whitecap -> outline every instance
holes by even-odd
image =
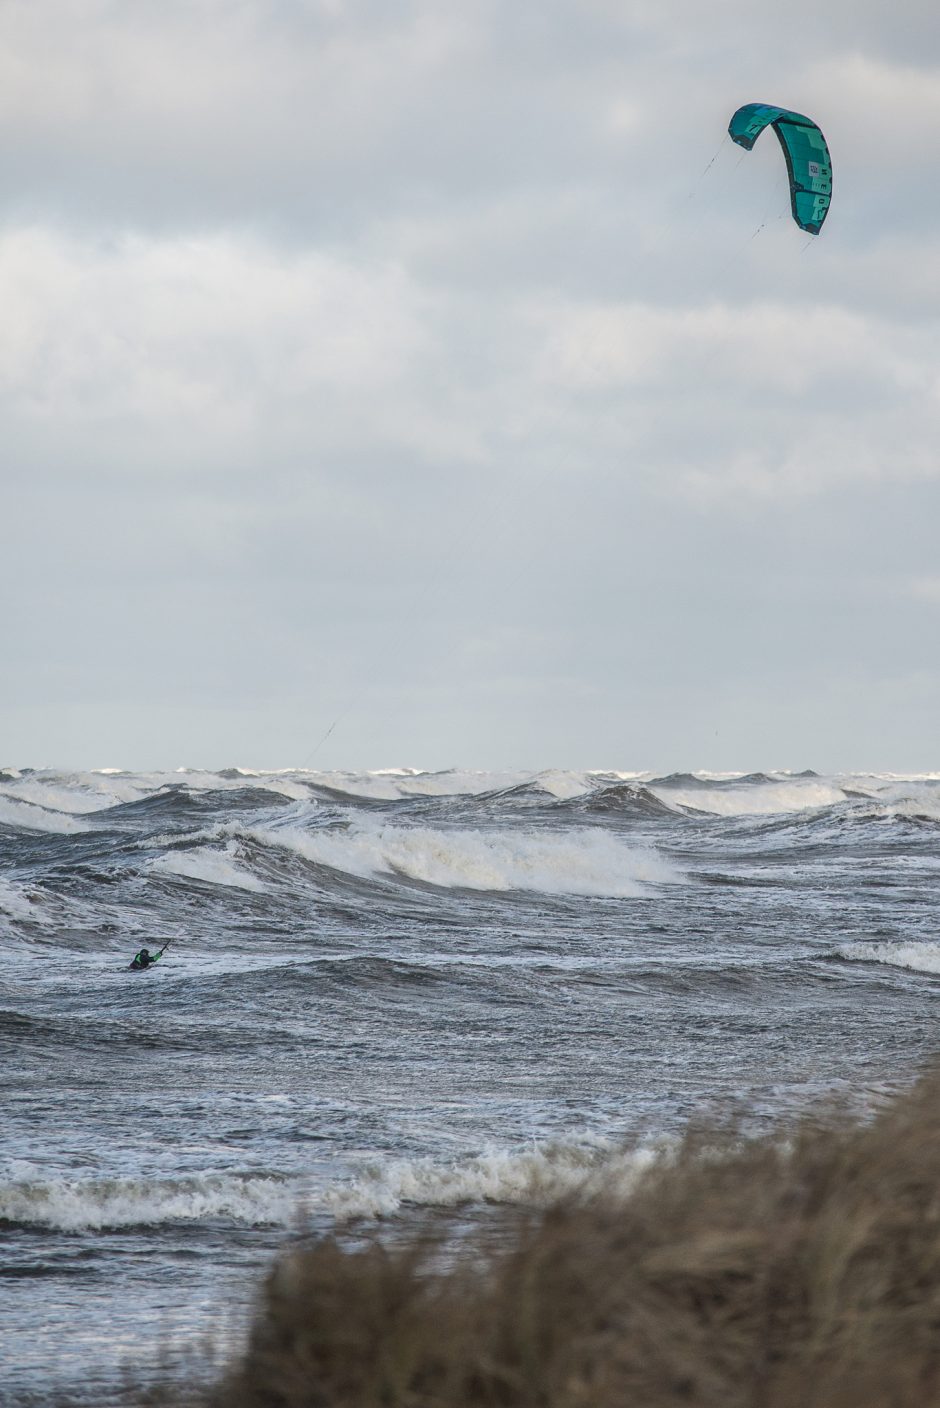
[[[0,1221],[73,1231],[224,1219],[247,1225],[289,1225],[297,1205],[296,1192],[284,1180],[260,1176],[209,1174],[161,1181],[147,1178],[61,1179],[11,1182],[0,1186]]]
[[[358,823],[346,829],[304,831],[294,828],[259,830],[252,833],[261,842],[290,849],[316,863],[366,878],[382,875],[396,875],[443,888],[463,888],[484,891],[519,891],[621,898],[642,895],[647,884],[675,883],[682,879],[680,872],[650,849],[633,845],[598,829],[580,828],[561,835],[534,832],[408,827]]]
[[[604,1143],[558,1142],[512,1150],[493,1150],[467,1159],[446,1164],[429,1159],[391,1160],[369,1165],[350,1184],[338,1185],[326,1193],[326,1203],[337,1218],[390,1215],[405,1205],[428,1207],[452,1207],[475,1203],[542,1206],[582,1190],[602,1189],[616,1196],[628,1196],[643,1173],[663,1154],[663,1149],[646,1148],[627,1150]]]
[[[25,829],[52,833],[67,834],[88,831],[88,825],[67,814],[6,795],[0,793],[0,823]]]
[[[265,887],[261,880],[238,864],[234,848],[230,845],[221,850],[200,848],[172,851],[154,860],[149,864],[152,870],[186,879],[194,879],[208,884],[238,888],[255,892],[263,892]]]
[[[652,786],[650,790],[662,801],[721,816],[765,816],[801,812],[829,807],[845,802],[846,794],[841,786],[813,779],[805,782],[788,781],[747,784],[741,786],[716,788],[700,787],[688,789]]]
[[[839,957],[851,961],[885,964],[927,974],[940,974],[940,943],[932,942],[899,941],[895,942],[862,943],[856,942],[839,946],[836,951]]]

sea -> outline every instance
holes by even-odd
[[[465,1227],[514,1204],[539,1204],[594,1178],[629,1179],[688,1127],[734,1116],[745,1131],[774,1128],[833,1097],[865,1105],[902,1086],[940,1049],[940,775],[418,771],[73,771],[6,768],[0,784],[0,1404],[45,1403],[56,1393],[98,1408],[122,1402],[125,1383],[199,1375],[213,1356],[236,1352],[272,1258],[296,1238],[401,1236],[435,1215]],[[137,949],[167,947],[149,971],[127,968]]]

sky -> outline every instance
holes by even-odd
[[[0,0],[0,765],[90,768],[247,767],[940,770],[940,319],[940,33],[933,0],[794,0],[783,8],[726,0],[71,0]],[[792,223],[782,153],[770,132],[746,155],[724,136],[732,111],[755,100],[808,112],[824,130],[833,156],[833,206],[818,240]]]

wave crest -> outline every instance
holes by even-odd
[[[394,1215],[403,1207],[450,1208],[475,1204],[540,1205],[596,1185],[625,1196],[663,1151],[659,1148],[622,1149],[608,1143],[558,1142],[521,1149],[494,1150],[446,1164],[429,1159],[375,1160],[349,1180],[311,1189],[303,1179],[259,1174],[206,1173],[162,1181],[144,1178],[22,1180],[0,1184],[0,1224],[27,1226],[71,1232],[222,1221],[251,1226],[298,1226],[299,1215],[327,1215],[338,1221]]]
[[[193,879],[208,884],[242,889],[254,892],[263,892],[266,888],[262,881],[237,863],[237,856],[232,842],[221,850],[215,850],[205,847],[172,851],[151,861],[151,870],[186,879]]]
[[[149,1179],[51,1180],[0,1184],[0,1222],[76,1231],[224,1219],[250,1225],[288,1225],[298,1202],[294,1191],[285,1180],[263,1176],[209,1174],[159,1182]]]
[[[598,1183],[610,1191],[626,1195],[659,1155],[654,1149],[624,1150],[609,1145],[557,1142],[521,1150],[496,1150],[444,1166],[429,1159],[391,1161],[366,1168],[353,1183],[333,1189],[326,1200],[336,1218],[388,1216],[406,1205],[429,1207],[454,1207],[476,1203],[543,1205]]]
[[[642,894],[647,884],[679,882],[681,873],[651,850],[631,845],[601,830],[582,828],[564,834],[393,826],[357,823],[341,830],[302,831],[291,827],[252,832],[255,839],[296,852],[312,862],[365,878],[392,875],[437,887],[497,892],[518,891],[608,897],[634,897]]]
[[[855,942],[842,945],[836,950],[837,957],[850,961],[893,966],[927,974],[940,974],[940,942],[926,942],[898,941],[870,943]]]

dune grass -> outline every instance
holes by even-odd
[[[282,1256],[267,1278],[248,1349],[208,1400],[212,1408],[688,1408],[927,1408],[940,1402],[940,1074],[932,1072],[866,1120],[833,1113],[808,1119],[783,1137],[744,1141],[726,1133],[692,1137],[647,1172],[627,1199],[596,1189],[542,1211],[513,1215],[502,1238],[480,1239],[443,1258],[438,1235],[427,1229],[404,1246],[380,1242],[350,1250],[332,1238]]]

